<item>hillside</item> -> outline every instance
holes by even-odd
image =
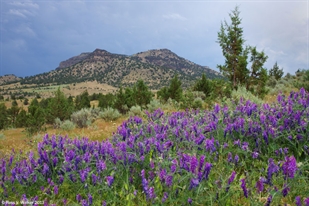
[[[13,83],[18,82],[22,79],[12,74],[10,74],[8,75],[0,76],[0,85]]]
[[[222,76],[217,72],[207,67],[196,64],[179,56],[167,49],[151,50],[145,52],[141,52],[130,56],[111,53],[105,50],[97,49],[90,53],[83,53],[77,56],[68,59],[60,63],[58,68],[49,72],[44,73],[33,76],[27,77],[21,80],[21,84],[33,84],[44,85],[52,83],[53,84],[66,84],[83,82],[88,81],[96,81],[103,84],[107,84],[118,88],[120,85],[127,86],[131,85],[139,79],[143,79],[146,84],[152,89],[158,89],[163,86],[166,86],[176,73],[183,82],[184,87],[191,85],[193,81],[200,77],[202,73],[206,73],[208,78],[222,78]]]

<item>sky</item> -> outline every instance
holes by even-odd
[[[199,0],[108,0],[25,0],[21,1],[7,0],[1,0],[0,16],[0,75],[13,74],[20,77],[29,76],[51,71],[58,67],[60,62],[84,52],[92,52],[97,48],[106,50],[112,53],[130,55],[147,50],[167,48],[178,55],[193,62],[218,71],[217,65],[225,64],[220,46],[217,42],[221,23],[225,21],[229,24],[230,20],[229,14],[235,7],[239,5],[241,23],[245,45],[256,46],[259,51],[264,51],[268,58],[264,66],[269,70],[277,62],[280,68],[286,73],[294,74],[299,69],[309,69],[309,0],[296,1],[270,0],[217,1]]]

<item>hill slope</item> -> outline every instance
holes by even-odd
[[[62,84],[75,83],[87,81],[96,81],[116,87],[119,87],[120,85],[127,86],[131,85],[139,79],[143,79],[148,86],[153,89],[157,89],[168,84],[175,74],[178,74],[183,83],[183,86],[189,86],[195,80],[200,77],[202,73],[206,74],[208,78],[222,78],[222,76],[217,72],[207,67],[201,66],[179,56],[167,49],[151,50],[145,52],[141,52],[130,56],[111,53],[105,50],[97,49],[90,53],[83,53],[60,63],[58,68],[52,71],[25,78],[21,80],[21,84],[37,84],[41,85],[53,83],[54,84]]]

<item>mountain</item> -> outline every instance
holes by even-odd
[[[22,79],[18,77],[13,74],[7,74],[9,75],[0,76],[0,85],[13,83],[18,82]]]
[[[153,89],[159,89],[160,87],[168,85],[170,80],[177,74],[185,87],[190,85],[204,73],[205,73],[208,78],[222,78],[222,76],[217,72],[205,66],[201,66],[179,56],[167,49],[151,50],[128,56],[129,55],[114,54],[102,49],[97,49],[89,53],[82,53],[79,55],[68,59],[60,63],[56,69],[51,71],[33,76],[27,77],[21,80],[21,84],[37,84],[41,85],[53,83],[54,84],[62,84],[75,83],[87,81],[96,81],[100,83],[104,83],[115,87],[124,86],[129,86],[135,83],[138,79],[143,79],[148,86]]]

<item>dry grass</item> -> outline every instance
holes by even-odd
[[[96,120],[90,127],[86,128],[77,128],[73,130],[68,132],[61,129],[55,129],[51,126],[48,125],[46,132],[42,132],[38,134],[33,135],[32,137],[28,137],[22,128],[12,129],[5,130],[1,132],[5,137],[4,139],[0,139],[0,159],[11,154],[13,148],[17,152],[21,151],[25,154],[31,150],[36,152],[37,144],[42,139],[46,133],[50,135],[56,135],[67,136],[71,138],[79,138],[86,137],[93,141],[100,141],[105,140],[112,136],[113,133],[117,131],[118,126],[125,120],[128,118],[126,117],[122,117],[115,121],[105,121],[101,119]]]

